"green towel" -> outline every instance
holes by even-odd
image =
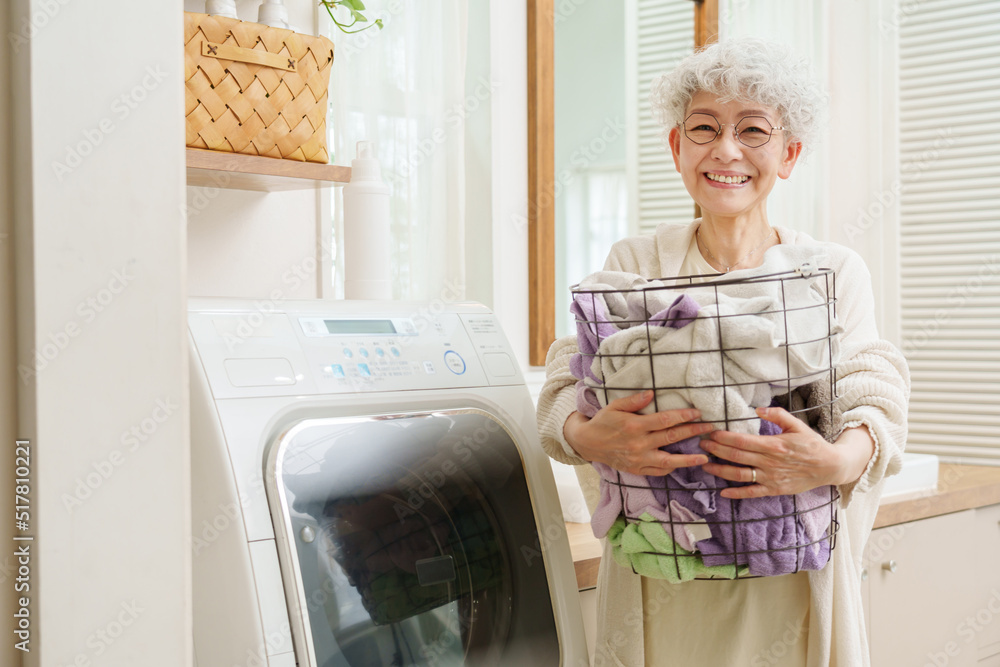
[[[703,564],[701,556],[686,550],[677,545],[658,521],[645,512],[638,523],[630,523],[620,516],[608,531],[606,538],[612,546],[612,553],[615,561],[624,567],[629,567],[642,576],[666,580],[672,583],[686,582],[698,578],[720,578],[733,579],[738,576],[734,565],[714,566],[710,567]],[[749,576],[748,566],[741,566],[738,573],[740,577]]]

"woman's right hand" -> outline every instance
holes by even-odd
[[[655,476],[666,475],[678,468],[703,465],[709,461],[707,455],[680,455],[660,451],[661,447],[715,430],[711,424],[688,423],[702,415],[697,409],[668,410],[646,415],[634,414],[652,402],[653,392],[649,390],[615,400],[600,410],[590,419],[575,411],[565,422],[563,432],[566,440],[579,456],[591,462],[599,462],[626,473]]]

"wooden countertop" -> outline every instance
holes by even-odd
[[[937,490],[916,496],[903,496],[883,501],[876,517],[874,529],[941,515],[1000,503],[1000,467],[951,464],[941,463]],[[595,587],[602,550],[602,542],[594,538],[589,524],[566,523],[571,552],[573,557],[578,585],[581,590]]]

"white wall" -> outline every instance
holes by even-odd
[[[18,362],[35,371],[19,382],[19,436],[31,439],[34,476],[31,504],[33,643],[26,665],[102,664],[111,667],[185,667],[191,655],[189,472],[185,298],[184,168],[181,1],[99,3],[15,0],[11,31],[27,26],[34,36],[17,51],[13,89],[16,135],[14,171]],[[49,358],[35,367],[31,359],[38,349]]]
[[[527,167],[527,26],[526,3],[514,3],[490,0],[490,46],[491,80],[497,82],[497,88],[491,99],[492,135],[491,139],[492,225],[492,281],[493,307],[523,368],[528,367],[528,262],[527,223],[528,192]]]
[[[263,193],[211,187],[187,187],[189,295],[196,296],[266,298],[275,290],[280,290],[282,299],[307,299],[333,296],[330,274],[331,257],[322,250],[330,247],[332,218],[330,214],[330,189]],[[290,24],[299,31],[308,34],[318,34],[318,4],[307,0],[286,0]],[[237,13],[241,20],[256,21],[260,0],[237,0]],[[184,0],[184,11],[204,13],[205,0]],[[349,166],[349,159],[343,158],[332,162]]]

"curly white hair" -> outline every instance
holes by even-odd
[[[719,96],[720,101],[740,100],[773,108],[781,117],[780,124],[786,128],[785,137],[801,142],[804,149],[812,145],[817,134],[821,116],[826,104],[826,97],[805,60],[795,57],[785,45],[754,38],[740,38],[712,44],[683,59],[672,71],[657,78],[653,83],[650,100],[655,119],[663,126],[664,141],[671,128],[683,122],[692,97],[702,90]]]

